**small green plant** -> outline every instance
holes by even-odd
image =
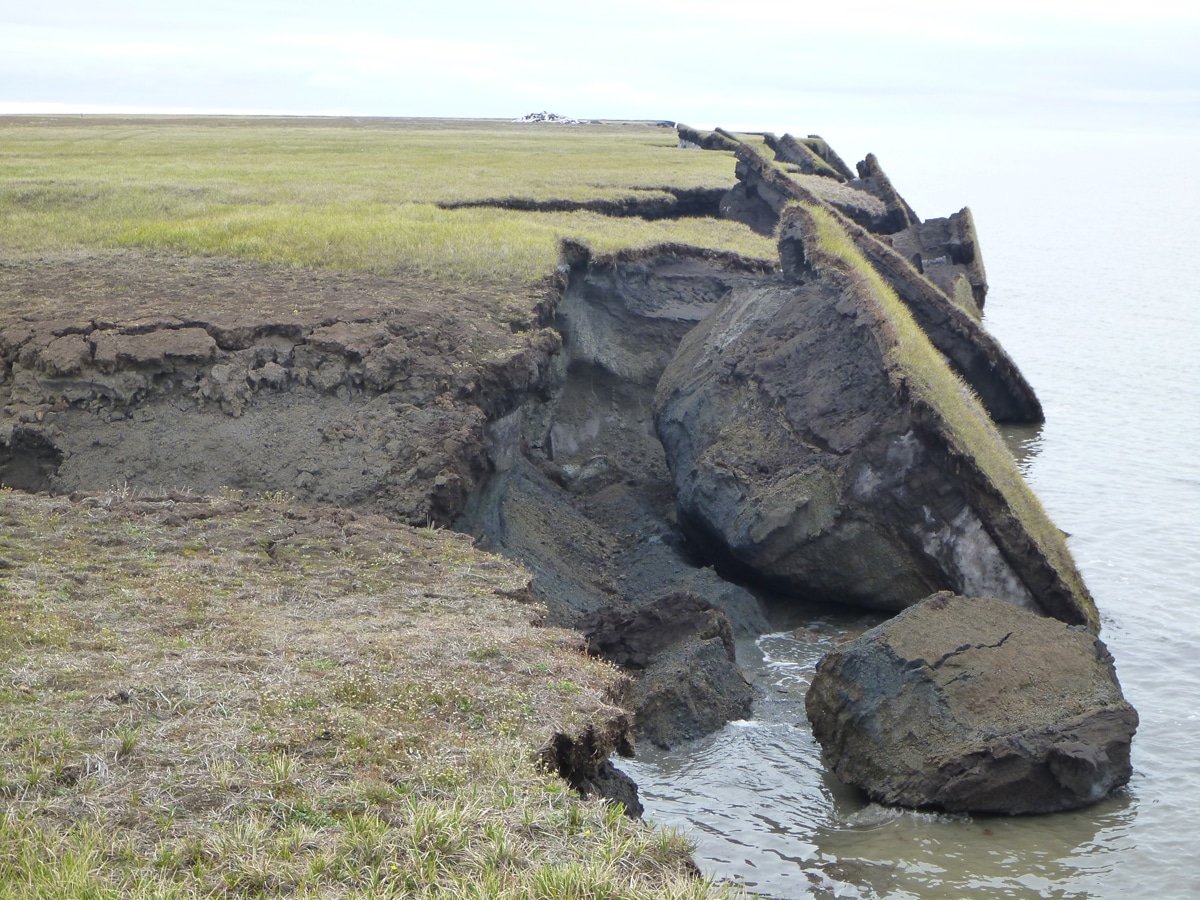
[[[222,791],[228,791],[232,789],[235,781],[236,769],[233,760],[226,758],[218,758],[208,757],[204,763],[206,771]]]
[[[130,726],[117,728],[115,735],[117,742],[117,748],[116,753],[119,758],[127,757],[133,753],[138,744],[139,738],[139,731],[136,727]]]
[[[323,672],[328,672],[336,670],[339,665],[337,660],[331,658],[323,657],[304,661],[304,665],[314,671]]]
[[[267,768],[271,786],[276,790],[290,786],[295,773],[297,762],[296,757],[286,752],[281,751],[270,754],[267,760]]]
[[[467,655],[469,659],[478,662],[482,662],[497,659],[501,657],[502,653],[501,648],[494,646],[472,648]]]

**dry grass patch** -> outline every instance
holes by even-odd
[[[530,625],[540,611],[528,601],[526,573],[515,564],[475,551],[463,537],[442,531],[408,529],[372,516],[294,508],[284,496],[252,502],[239,498],[98,496],[72,501],[0,492],[0,733],[0,897],[394,896],[565,897],[708,896],[713,886],[691,878],[686,841],[627,820],[615,806],[582,800],[535,762],[536,752],[556,732],[574,733],[618,718],[623,676],[581,653],[575,634]]]

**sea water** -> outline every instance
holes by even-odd
[[[1103,631],[1127,697],[1142,717],[1133,747],[1134,776],[1128,788],[1086,810],[1040,817],[968,817],[906,812],[870,804],[827,777],[804,716],[803,695],[817,659],[835,640],[872,622],[855,611],[792,609],[780,631],[741,648],[741,660],[760,690],[753,717],[668,754],[645,749],[627,769],[641,787],[648,819],[688,831],[705,874],[741,881],[753,895],[792,897],[1200,897],[1200,449],[1200,136],[1186,134],[960,133],[878,136],[858,151],[876,150],[894,183],[923,217],[946,215],[968,204],[975,214],[990,285],[984,324],[1002,341],[1042,398],[1047,424],[1006,434],[1021,467],[1058,526],[1070,534],[1069,544],[1101,611]],[[853,149],[827,134],[844,156]]]

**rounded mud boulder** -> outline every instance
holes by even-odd
[[[841,782],[860,788],[878,802],[909,807],[985,813],[1045,813],[1080,807],[1097,801],[1131,778],[1130,743],[1138,723],[1137,713],[1123,697],[1107,647],[1089,631],[1030,613],[1002,601],[938,593],[826,655],[820,662],[806,698],[807,713],[826,765]]]
[[[682,590],[662,595],[636,608],[602,607],[583,619],[579,627],[587,637],[590,651],[631,671],[635,676],[632,699],[637,737],[667,749],[718,729],[728,721],[749,716],[755,693],[736,662],[733,628],[725,613],[690,591]]]

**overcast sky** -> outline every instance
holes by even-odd
[[[542,108],[582,117],[663,118],[710,126],[830,131],[893,126],[1187,130],[1200,125],[1200,2],[1160,0],[1114,3],[1045,0],[777,3],[694,0],[612,0],[584,5],[556,2],[472,3],[357,0],[315,4],[246,0],[207,0],[195,3],[82,0],[42,3],[0,0],[0,112],[145,111],[511,117]]]

